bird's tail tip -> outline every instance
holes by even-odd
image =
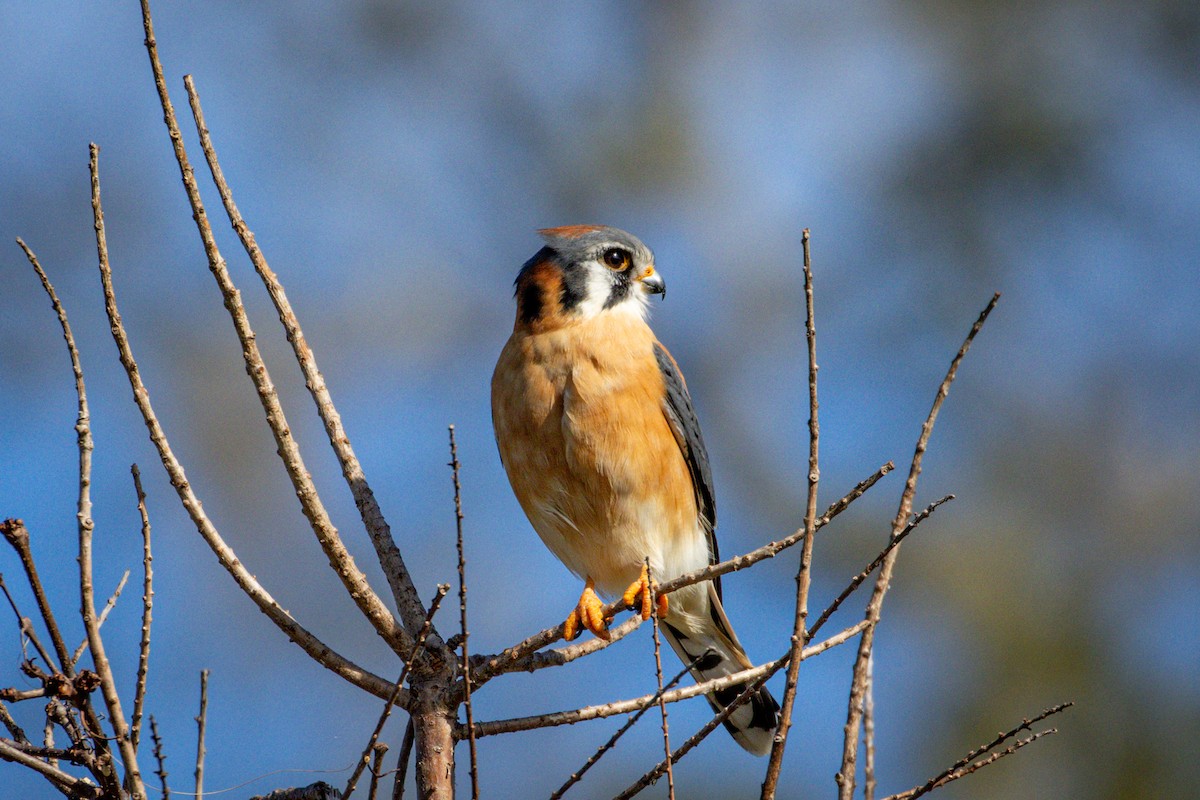
[[[733,712],[724,724],[734,739],[742,748],[759,757],[768,754],[772,747],[774,735],[778,725],[780,708],[778,703],[765,687],[756,691],[749,701]],[[715,704],[723,708],[731,704],[747,688],[744,684],[732,686],[713,693],[711,698]]]

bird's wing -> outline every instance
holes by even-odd
[[[659,343],[655,341],[654,350],[657,362],[665,387],[663,411],[688,467],[692,480],[701,526],[706,533],[710,565],[720,560],[715,534],[716,520],[715,496],[710,464],[696,415],[682,374],[670,353]],[[719,577],[713,581],[719,598],[721,593]]]

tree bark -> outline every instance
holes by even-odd
[[[411,713],[414,725],[416,758],[415,777],[418,797],[422,800],[454,800],[454,740],[453,735],[456,719],[453,707],[446,692],[446,682],[433,678],[427,681],[412,686],[413,698]]]

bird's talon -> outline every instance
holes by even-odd
[[[657,603],[658,616],[665,616],[667,609],[667,599],[665,595],[655,598],[654,593],[657,588],[657,582],[650,583],[648,566],[644,564],[638,579],[632,583],[622,596],[623,602],[630,608],[639,612],[643,620],[648,620]]]
[[[593,580],[589,578],[581,595],[577,606],[569,615],[564,624],[564,639],[569,641],[577,638],[585,627],[598,637],[608,641],[610,637],[607,624],[611,617],[604,614],[604,604],[595,593]]]

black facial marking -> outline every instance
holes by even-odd
[[[518,289],[519,294],[518,301],[521,320],[524,324],[530,324],[540,319],[543,309],[543,294],[540,286],[534,283],[529,283]]]
[[[587,278],[586,271],[580,264],[571,264],[563,267],[562,284],[560,299],[560,304],[563,312],[569,312],[575,309],[586,298],[587,286]]]
[[[604,309],[609,309],[626,299],[629,295],[632,285],[626,273],[619,273],[617,276],[618,280],[613,286],[610,293],[603,306]]]

